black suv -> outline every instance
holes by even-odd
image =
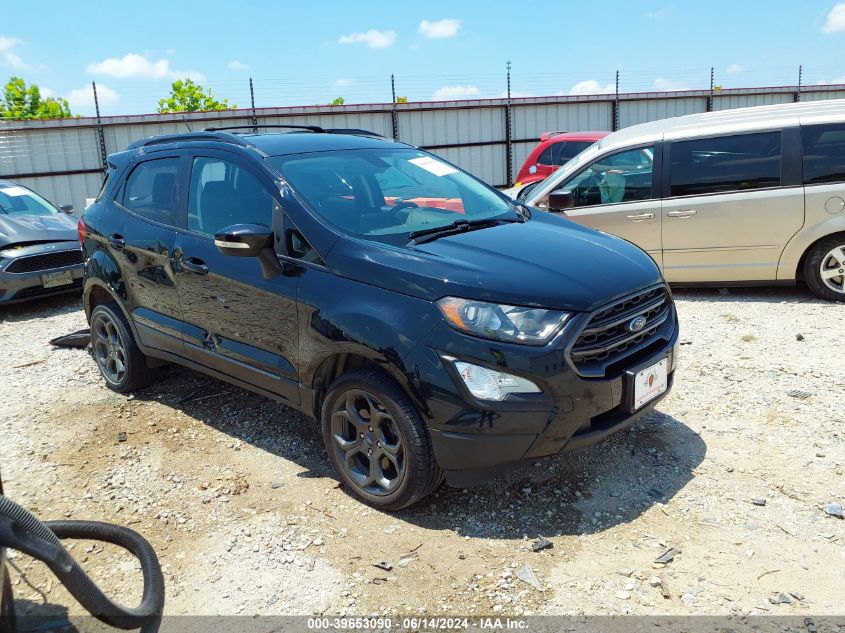
[[[592,443],[628,425],[655,405],[671,386],[676,359],[677,319],[671,294],[652,258],[628,242],[524,207],[456,167],[420,149],[360,131],[307,127],[294,131],[267,133],[216,130],[150,138],[110,157],[107,184],[78,225],[85,257],[84,299],[97,364],[111,389],[128,392],[149,382],[151,368],[165,360],[182,364],[280,401],[320,420],[328,454],[343,481],[367,502],[388,510],[409,506],[435,489],[444,478],[452,485],[471,485],[515,464]]]

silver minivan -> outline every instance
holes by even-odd
[[[549,178],[509,193],[525,204],[560,213],[574,221],[625,238],[647,251],[658,262],[670,284],[791,284],[803,279],[814,293],[828,300],[845,301],[845,99],[737,109],[684,116],[636,125],[610,134],[565,164]]]

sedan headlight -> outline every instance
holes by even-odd
[[[570,317],[569,313],[562,311],[490,303],[453,297],[445,297],[436,302],[438,307],[451,326],[461,331],[488,339],[539,346],[546,344]]]

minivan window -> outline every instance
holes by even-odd
[[[803,162],[804,184],[813,184],[837,182],[845,182],[845,124],[822,124],[802,127],[803,147]]]
[[[146,218],[167,224],[173,224],[173,212],[179,162],[178,158],[173,157],[146,161],[141,163],[135,168],[127,179],[123,199],[123,206]]]
[[[653,147],[646,147],[627,150],[603,156],[556,189],[560,191],[572,192],[574,207],[647,200],[652,198],[652,179]]]
[[[274,203],[273,195],[256,177],[246,169],[227,161],[209,157],[196,157],[193,161],[188,198],[188,229],[209,235],[213,235],[225,227],[241,223],[262,224],[271,228]]]
[[[772,132],[744,134],[673,142],[670,151],[670,196],[687,196],[736,191],[741,191],[781,186],[781,132]]]
[[[470,176],[436,157],[419,150],[400,148],[380,148],[319,152],[271,157],[270,161],[313,211],[329,223],[349,234],[400,244],[407,242],[409,233],[424,229],[447,226],[459,219],[513,219],[518,217],[513,207],[493,190]]]

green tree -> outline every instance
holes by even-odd
[[[174,81],[171,86],[171,93],[168,98],[159,100],[158,113],[173,112],[183,112],[206,111],[234,109],[238,106],[234,104],[229,104],[227,99],[217,100],[211,90],[206,90],[199,84],[190,79]]]
[[[344,105],[345,101],[344,97],[340,96],[336,98],[328,105],[334,105],[332,106],[339,105]]]
[[[68,118],[73,116],[70,110],[67,100],[60,98],[42,98],[40,88],[35,84],[27,85],[23,79],[18,77],[11,77],[4,87],[0,100],[0,118],[19,119],[51,119]]]

